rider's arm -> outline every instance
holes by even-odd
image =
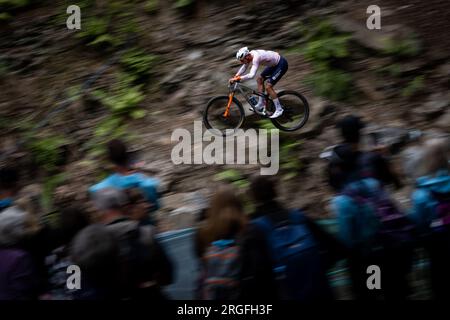
[[[235,77],[239,76],[245,72],[248,66],[248,64],[243,64],[238,71],[235,76]]]
[[[259,66],[259,60],[255,54],[253,61],[252,66],[249,73],[243,76],[241,76],[241,80],[246,80],[251,79],[255,76]]]

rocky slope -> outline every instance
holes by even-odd
[[[382,30],[368,30],[365,26],[367,1],[306,1],[299,4],[295,1],[249,1],[226,4],[216,1],[197,1],[195,6],[176,9],[173,1],[136,1],[107,29],[109,33],[92,36],[99,27],[92,27],[90,22],[104,19],[103,13],[112,12],[107,1],[96,1],[94,5],[82,10],[82,31],[65,29],[65,3],[44,1],[12,12],[12,17],[1,24],[0,67],[0,127],[2,138],[3,161],[20,161],[26,169],[24,184],[37,182],[52,190],[61,183],[67,186],[61,191],[84,200],[87,185],[98,180],[107,167],[102,160],[101,148],[96,147],[113,135],[126,135],[138,159],[145,161],[144,169],[162,179],[164,194],[164,209],[160,212],[163,229],[179,228],[191,225],[195,215],[216,186],[222,182],[218,173],[228,172],[239,186],[245,186],[247,177],[260,169],[256,165],[242,166],[174,165],[170,160],[172,147],[171,134],[177,128],[194,129],[194,121],[201,120],[203,108],[211,96],[227,93],[226,81],[238,67],[233,58],[236,50],[244,45],[254,48],[265,48],[279,50],[289,60],[289,71],[277,87],[301,91],[311,103],[311,119],[301,131],[281,135],[289,160],[282,159],[280,174],[280,197],[293,206],[307,207],[309,213],[318,217],[328,217],[327,203],[331,193],[326,184],[323,173],[325,162],[318,157],[324,148],[339,142],[334,127],[336,119],[348,113],[357,113],[372,125],[368,129],[382,132],[385,143],[404,149],[410,129],[422,130],[427,135],[449,134],[450,129],[448,40],[444,36],[448,26],[448,3],[441,1],[428,1],[425,7],[417,0],[405,5],[400,1],[386,0],[378,3],[382,11]],[[317,49],[325,52],[328,39],[314,34],[324,20],[336,34],[347,35],[343,57],[330,56],[329,67],[334,72],[344,73],[352,77],[345,97],[336,101],[323,96],[333,96],[339,83],[328,75],[307,86],[305,79],[316,72],[317,51],[304,51],[313,41],[322,46]],[[139,66],[148,66],[150,60],[132,60],[132,71],[139,76],[123,89],[115,88],[125,70],[130,74],[129,65],[120,58],[131,49],[156,57],[150,69],[141,74]],[[99,95],[98,90],[129,104],[124,107],[144,113],[114,114],[108,106],[108,99]],[[139,26],[128,40],[117,46],[110,45],[122,31],[115,30],[130,19]],[[120,91],[129,92],[136,88],[137,104],[113,94]],[[47,149],[54,149],[64,159],[51,168],[43,166],[54,154]],[[404,154],[398,152],[392,157],[399,169],[403,169]],[[402,201],[406,201],[409,190],[405,188],[398,195]],[[65,177],[58,182],[48,178],[62,173]],[[331,87],[318,92],[319,85],[331,82]],[[246,123],[247,128],[259,125],[250,118]],[[102,41],[100,46],[87,45],[93,40]],[[47,139],[54,136],[63,136],[61,141]],[[39,146],[39,138],[50,148]],[[116,132],[124,125],[123,132]],[[76,33],[85,32],[86,37]]]

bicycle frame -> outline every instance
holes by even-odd
[[[270,97],[266,94],[257,92],[253,89],[238,82],[234,82],[236,83],[230,85],[229,88],[229,98],[226,109],[223,116],[227,118],[229,114],[229,110],[231,106],[232,100],[236,92],[236,90],[239,90],[239,92],[250,105],[252,105],[247,97],[246,91],[251,92],[250,94],[252,95],[256,95],[262,97],[267,101]],[[245,90],[242,89],[244,88]]]

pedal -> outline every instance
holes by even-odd
[[[266,110],[264,109],[260,111],[257,110],[253,107],[249,107],[249,110],[259,115],[266,116],[267,116]]]

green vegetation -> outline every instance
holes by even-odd
[[[313,88],[316,94],[322,96],[326,97],[332,100],[340,101],[348,99],[349,96],[352,91],[352,78],[350,74],[341,70],[337,69],[333,69],[325,67],[319,65],[314,67],[314,72],[311,74],[305,77],[304,81]]]
[[[1,12],[0,15],[0,21],[7,21],[11,19],[12,17],[9,13],[5,12]]]
[[[111,115],[105,119],[101,121],[95,129],[93,138],[86,143],[85,148],[88,150],[90,157],[94,158],[101,157],[105,154],[106,151],[104,145],[112,139],[120,138],[126,141],[132,138],[128,133],[126,124],[123,123],[123,118]]]
[[[174,6],[174,8],[181,10],[190,8],[191,7],[195,4],[195,0],[176,0]]]
[[[289,133],[284,132],[280,131],[280,139],[279,154],[280,168],[282,171],[282,180],[288,180],[298,176],[299,173],[303,166],[298,156],[298,148],[301,144],[301,141],[294,140]],[[268,130],[275,129],[271,121],[266,119],[263,119],[256,122],[259,128]]]
[[[158,55],[146,54],[143,50],[136,48],[129,50],[123,54],[120,60],[121,63],[126,70],[133,75],[138,76],[145,76],[149,74],[151,70],[156,64],[159,58]]]
[[[411,33],[407,38],[403,39],[397,39],[387,38],[385,41],[385,48],[382,52],[387,55],[392,55],[400,57],[413,57],[418,55],[422,50],[422,46],[419,40],[417,35]]]
[[[118,61],[120,69],[116,74],[116,78],[110,86],[99,88],[92,92],[92,97],[107,109],[108,114],[97,126],[91,139],[84,146],[91,156],[101,156],[103,152],[103,144],[112,138],[129,138],[129,134],[126,132],[127,126],[125,125],[126,119],[142,119],[148,114],[140,105],[145,98],[146,94],[145,88],[156,65],[159,60],[159,56],[148,53],[138,47],[132,47],[121,54]],[[84,0],[80,5],[82,10],[89,12],[89,15],[83,18],[81,30],[75,35],[91,46],[116,50],[127,42],[129,38],[139,32],[138,19],[138,11],[144,8],[151,11],[155,10],[159,5],[159,1],[155,0],[145,2],[117,0],[100,3],[92,0]]]
[[[316,94],[334,100],[347,100],[350,96],[352,92],[352,78],[350,74],[333,66],[337,63],[350,56],[349,45],[350,36],[344,34],[340,34],[335,31],[329,22],[325,21],[316,21],[314,19],[308,27],[300,26],[300,31],[302,35],[307,41],[300,51],[313,66],[313,73],[305,78],[305,82],[312,87]]]
[[[138,8],[136,1],[128,1],[118,0],[99,3],[92,0],[84,0],[79,4],[82,12],[87,12],[87,15],[83,16],[82,21],[82,28],[74,34],[75,36],[85,41],[90,46],[94,46],[98,48],[108,49],[117,47],[125,44],[129,35],[138,32],[137,14]]]
[[[399,77],[402,73],[402,69],[401,65],[394,63],[377,70],[377,74],[378,73],[381,75],[387,75],[393,77]]]
[[[113,85],[110,94],[102,90],[96,90],[93,94],[102,104],[109,108],[113,115],[118,116],[130,116],[134,119],[138,119],[143,118],[146,114],[145,110],[138,108],[140,102],[144,100],[145,96],[142,90],[142,85],[130,85],[127,80],[122,80]]]
[[[215,175],[215,180],[218,181],[224,181],[232,184],[238,188],[246,188],[249,186],[249,182],[238,170],[232,169],[227,169]]]
[[[46,178],[43,184],[42,198],[42,202],[43,208],[45,212],[49,212],[52,210],[53,202],[53,193],[55,189],[59,186],[63,185],[66,181],[66,176],[64,173],[60,173]]]
[[[408,98],[414,95],[420,91],[424,88],[424,76],[422,75],[416,77],[410,82],[408,84],[402,91],[401,95],[404,97]]]
[[[12,19],[13,17],[13,12],[19,9],[22,9],[29,5],[32,2],[29,0],[0,0],[0,22],[6,22]]]
[[[48,172],[52,172],[60,164],[63,159],[62,154],[62,147],[67,144],[66,138],[60,135],[55,135],[42,138],[32,138],[28,144],[28,147],[32,154],[34,161],[41,167],[45,168]]]
[[[303,53],[306,58],[311,61],[324,64],[334,59],[338,59],[345,58],[349,56],[348,45],[348,41],[351,37],[344,35],[334,35],[327,38],[321,38],[314,40],[309,41],[305,46]]]
[[[159,1],[157,0],[147,0],[145,3],[144,8],[145,12],[149,14],[152,14],[157,12],[159,8]]]
[[[125,73],[119,74],[119,79],[110,89],[111,93],[103,90],[97,90],[93,92],[93,96],[97,98],[103,105],[107,107],[110,112],[108,116],[98,124],[94,132],[94,137],[85,145],[92,157],[102,156],[104,153],[104,144],[111,139],[120,138],[126,140],[131,137],[127,132],[127,127],[124,120],[128,117],[135,119],[140,119],[146,116],[146,110],[139,108],[139,104],[144,100],[145,95],[142,91],[142,85],[133,85],[135,78]]]
[[[298,176],[299,172],[302,168],[302,164],[298,156],[299,152],[297,147],[301,145],[301,142],[295,140],[291,139],[287,139],[281,143],[280,150],[279,158],[280,164],[280,169],[284,172],[282,176],[282,180],[289,180]]]
[[[0,10],[9,10],[21,8],[26,6],[30,4],[32,2],[29,0],[0,0]]]
[[[110,22],[108,18],[104,17],[92,17],[92,16],[82,20],[82,26],[81,30],[76,33],[76,37],[83,39],[87,41],[88,45],[92,46],[115,47],[121,44],[120,40],[112,35],[113,34],[108,33],[109,27]]]

